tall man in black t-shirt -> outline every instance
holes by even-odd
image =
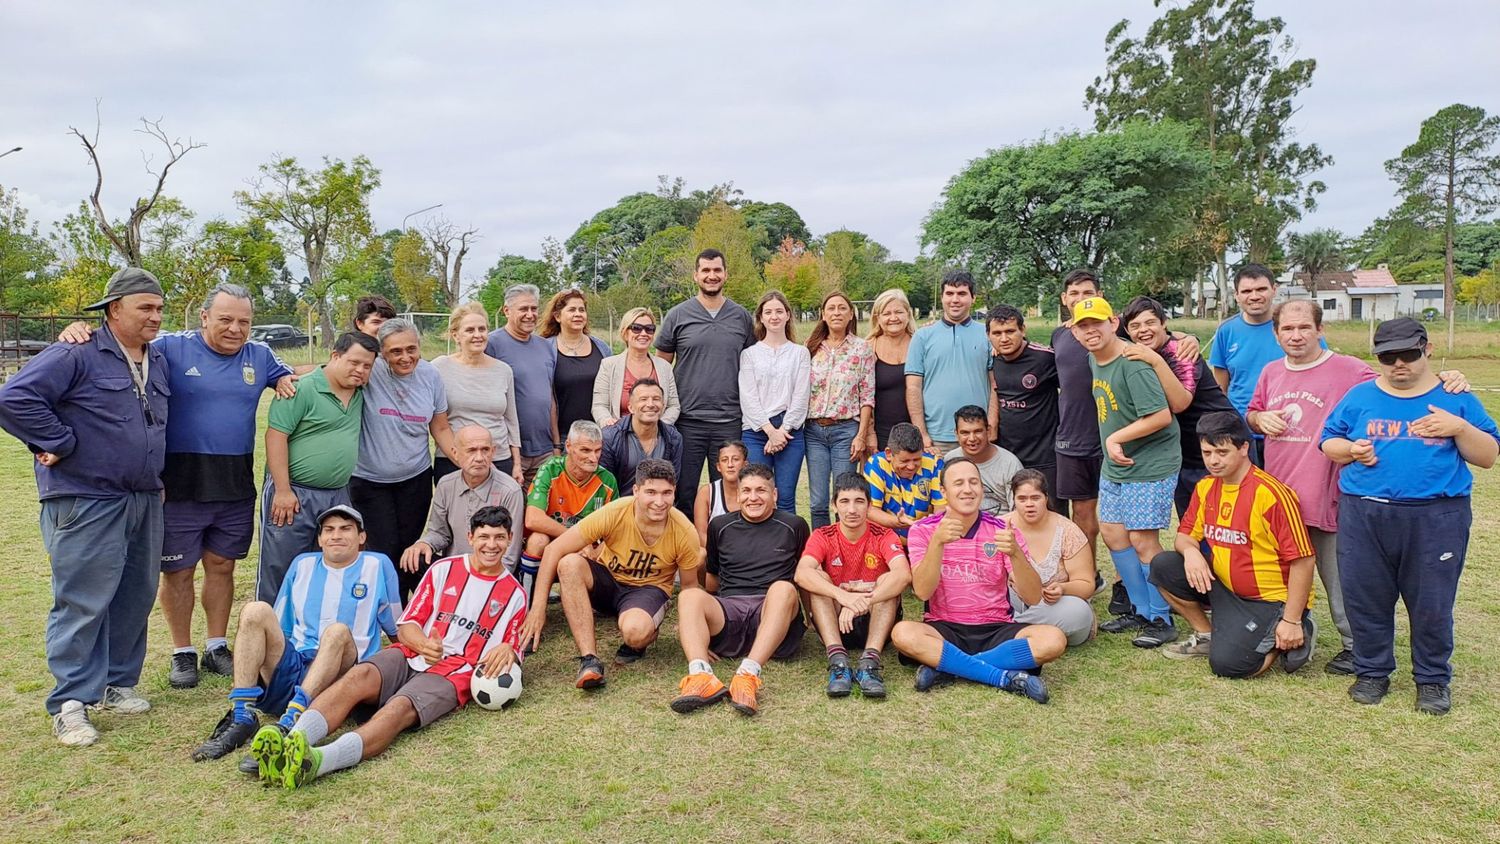
[[[990,366],[992,392],[989,405],[989,419],[992,430],[998,433],[997,444],[1017,456],[1024,467],[1041,471],[1046,477],[1052,510],[1066,514],[1065,505],[1056,495],[1057,483],[1056,454],[1054,444],[1059,422],[1058,409],[1058,372],[1053,349],[1026,341],[1024,314],[1012,306],[1000,305],[989,311],[987,330],[993,353]]]
[[[663,359],[674,365],[674,375],[682,407],[675,427],[682,436],[681,473],[677,479],[676,506],[691,519],[703,466],[707,463],[711,481],[719,478],[711,456],[722,441],[740,438],[742,419],[739,398],[738,377],[740,352],[757,342],[748,310],[723,295],[727,272],[724,255],[716,249],[704,249],[695,259],[694,278],[699,294],[671,308],[665,316],[654,345]]]
[[[1098,535],[1097,500],[1103,455],[1094,398],[1088,352],[1072,334],[1070,322],[1065,322],[1053,331],[1051,339],[1059,385],[1058,420],[1055,437],[1056,477],[1055,496],[1069,503],[1072,521],[1085,533],[1092,559]],[[1091,269],[1074,269],[1063,279],[1061,299],[1063,307],[1070,315],[1076,302],[1101,295],[1099,281]]]
[[[788,659],[796,654],[806,630],[795,583],[796,566],[811,534],[807,524],[800,516],[776,509],[776,486],[770,466],[751,463],[742,468],[739,479],[739,511],[717,517],[709,523],[705,563],[706,589],[686,589],[679,594],[679,637],[690,666],[670,707],[683,714],[730,697],[732,706],[747,716],[758,712],[757,694],[762,684],[761,665],[771,658]],[[745,657],[727,689],[713,673],[710,656]]]

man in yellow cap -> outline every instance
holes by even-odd
[[[1107,300],[1092,296],[1074,304],[1071,332],[1090,355],[1092,389],[1104,453],[1098,501],[1100,530],[1135,611],[1100,626],[1101,631],[1115,633],[1135,631],[1134,646],[1154,649],[1178,638],[1165,597],[1147,581],[1149,563],[1161,550],[1159,531],[1170,525],[1174,491],[1181,466],[1179,431],[1161,383],[1152,366],[1125,355],[1128,343],[1117,334],[1119,322]]]

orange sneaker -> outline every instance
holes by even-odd
[[[762,685],[761,677],[745,672],[737,672],[731,680],[729,691],[732,706],[741,713],[748,716],[753,716],[758,712],[757,694]]]
[[[685,676],[680,683],[678,696],[671,701],[670,707],[678,713],[685,714],[718,702],[731,692],[712,673],[696,673]]]

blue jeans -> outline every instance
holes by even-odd
[[[158,491],[129,493],[109,498],[58,497],[41,501],[40,528],[51,563],[54,603],[47,619],[45,641],[47,663],[56,683],[45,704],[49,714],[57,714],[68,699],[90,704],[102,701],[106,685],[132,688],[138,684],[145,656],[148,618],[156,599],[163,532],[161,495]]]
[[[847,420],[826,426],[811,422],[805,427],[806,449],[812,521],[813,528],[831,525],[830,506],[832,481],[836,475],[846,472],[858,473],[861,467],[847,460],[858,428],[858,421]]]
[[[777,509],[790,513],[796,513],[796,491],[805,449],[803,430],[792,431],[790,439],[781,451],[768,455],[763,451],[768,442],[768,436],[759,430],[742,430],[742,440],[748,450],[748,461],[770,466],[775,477],[777,493]],[[769,420],[771,425],[780,427],[785,414],[778,414]]]

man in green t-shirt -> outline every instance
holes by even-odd
[[[619,493],[617,480],[613,474],[599,465],[603,446],[603,435],[599,425],[587,420],[578,420],[572,424],[566,436],[564,456],[553,456],[540,465],[527,495],[524,521],[526,538],[517,575],[529,599],[544,550],[548,544],[582,519],[615,499]]]
[[[1177,477],[1181,464],[1178,427],[1155,369],[1131,351],[1132,345],[1117,335],[1119,322],[1105,298],[1091,297],[1074,304],[1071,333],[1090,354],[1093,394],[1105,458],[1102,466],[1098,504],[1100,530],[1135,611],[1100,626],[1103,632],[1139,631],[1132,643],[1138,647],[1154,648],[1178,638],[1165,597],[1147,581],[1149,562],[1162,551],[1159,532],[1169,526]]]
[[[255,599],[269,603],[275,601],[290,563],[299,554],[317,550],[317,515],[334,506],[350,504],[347,486],[358,456],[363,400],[362,390],[380,351],[374,337],[350,332],[338,337],[327,365],[300,378],[294,397],[272,401],[265,435],[267,476],[262,493],[260,552]]]

